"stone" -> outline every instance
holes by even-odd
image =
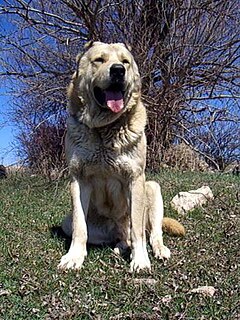
[[[171,204],[172,208],[178,212],[179,214],[183,215],[197,207],[200,207],[205,204],[210,200],[214,198],[213,194],[209,186],[203,186],[200,188],[195,190],[191,190],[187,192],[180,192],[171,200]]]

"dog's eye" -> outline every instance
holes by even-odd
[[[130,63],[127,59],[123,59],[122,63],[125,64],[130,64]]]
[[[104,63],[104,59],[101,57],[99,57],[95,59],[94,58],[94,62],[100,63]]]

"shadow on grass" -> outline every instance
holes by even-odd
[[[66,235],[62,229],[61,226],[54,226],[50,228],[50,231],[52,238],[58,238],[59,240],[64,242],[64,247],[66,251],[68,251],[70,247],[72,238]],[[87,243],[87,251],[93,251],[101,249],[111,248],[113,251],[114,247],[115,249],[116,243],[114,243],[110,245],[103,244],[101,245],[95,245]],[[130,256],[131,252],[130,248],[127,249],[121,252],[121,255],[123,259],[129,263],[130,261]]]
[[[64,242],[64,247],[66,251],[68,251],[70,247],[71,243],[71,237],[67,236],[62,229],[61,226],[52,226],[50,229],[50,233],[52,237],[52,238],[56,238]]]

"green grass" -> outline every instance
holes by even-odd
[[[165,215],[177,218],[186,226],[187,234],[185,238],[175,238],[164,235],[165,244],[171,249],[172,257],[168,262],[158,261],[153,257],[149,246],[152,271],[135,274],[129,273],[129,263],[115,255],[110,248],[91,248],[80,272],[57,272],[57,265],[68,248],[65,240],[52,235],[51,228],[60,224],[62,218],[70,209],[69,187],[67,181],[50,183],[39,177],[16,176],[0,181],[0,240],[1,244],[0,255],[0,319],[162,319],[202,319],[227,319],[235,320],[240,319],[239,300],[239,213],[240,181],[238,177],[228,175],[165,171],[154,177],[161,183],[165,206]],[[169,203],[172,197],[178,192],[199,187],[207,183],[213,191],[215,199],[203,208],[197,209],[184,217],[179,217],[171,209]],[[217,290],[213,297],[189,293],[191,289],[204,285],[214,286]],[[147,280],[154,283],[143,282]]]

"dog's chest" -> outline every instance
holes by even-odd
[[[114,220],[118,220],[126,214],[129,203],[129,185],[127,182],[120,179],[116,176],[104,176],[100,173],[95,175],[88,179],[92,191],[89,211],[90,219],[91,219],[92,214],[95,218],[96,214],[110,218]]]
[[[99,173],[105,175],[117,174],[123,177],[129,177],[137,175],[144,170],[145,162],[145,151],[140,150],[141,144],[144,137],[140,137],[133,142],[125,132],[114,132],[108,131],[104,134],[99,134],[99,132],[92,130],[88,130],[84,127],[78,127],[78,130],[69,130],[67,136],[67,141],[66,145],[69,165],[71,170],[72,171],[85,178]]]
[[[98,173],[105,175],[109,175],[119,173],[119,175],[128,177],[132,175],[136,171],[140,169],[140,166],[138,156],[134,157],[135,151],[120,153],[117,151],[105,148],[100,145],[96,145],[94,149],[87,149],[83,147],[79,146],[76,149],[70,162],[70,166],[77,166],[77,171],[82,173],[85,177],[94,175]]]

